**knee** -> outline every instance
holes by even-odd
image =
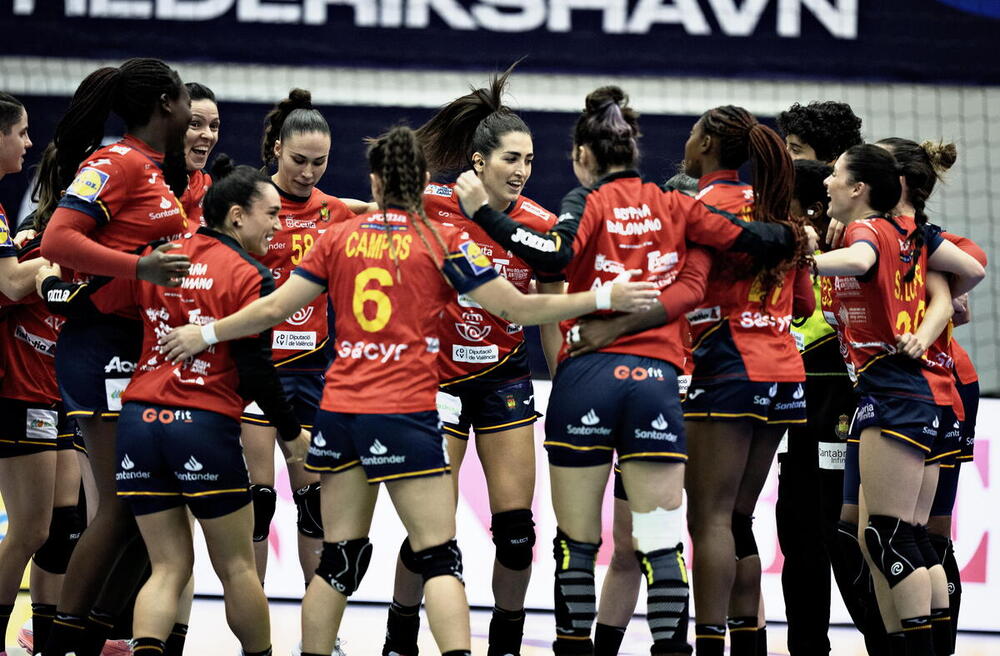
[[[881,515],[872,515],[864,531],[864,537],[861,541],[867,548],[867,554],[872,566],[878,569],[885,576],[890,588],[893,588],[918,569],[924,567],[924,561],[913,525],[896,517]]]
[[[425,584],[433,578],[441,576],[452,576],[464,585],[462,554],[454,538],[441,544],[430,547],[414,553],[414,558]]]
[[[269,537],[270,526],[276,507],[276,493],[274,487],[265,485],[252,484],[250,489],[253,507],[253,542],[263,542]]]
[[[759,554],[758,546],[756,542],[752,527],[753,519],[751,515],[735,512],[733,512],[731,522],[731,528],[734,542],[736,559],[741,560],[747,557]]]
[[[41,545],[35,551],[33,559],[36,565],[45,571],[56,574],[64,574],[76,545],[84,528],[84,521],[76,505],[54,508],[47,536]]]
[[[372,549],[370,540],[366,537],[332,543],[324,542],[319,566],[316,571],[316,575],[346,597],[350,597],[361,583],[370,563]]]
[[[533,549],[536,539],[532,510],[528,509],[517,509],[493,514],[491,528],[493,535],[493,541],[496,547],[496,557],[498,562],[506,568],[517,571],[522,571],[530,568],[533,558]]]
[[[294,500],[297,511],[297,527],[300,535],[309,538],[320,539],[324,538],[321,509],[321,486],[319,482],[310,484],[295,491]],[[258,535],[255,524],[254,536]]]

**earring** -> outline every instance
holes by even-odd
[[[815,214],[815,210],[810,209],[806,211],[808,216],[812,216]]]

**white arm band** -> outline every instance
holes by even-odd
[[[606,284],[599,287],[595,292],[595,304],[597,310],[608,310],[612,309],[612,294],[613,284]]]
[[[212,322],[201,326],[201,337],[206,344],[210,346],[218,343],[219,341],[215,331],[214,321]]]

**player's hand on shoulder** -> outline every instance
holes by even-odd
[[[209,346],[202,337],[201,326],[190,324],[177,327],[158,339],[161,352],[168,361],[176,363],[198,354]]]
[[[176,287],[180,285],[190,266],[190,260],[187,255],[179,254],[170,254],[170,251],[180,248],[180,244],[172,243],[166,243],[161,245],[147,255],[140,258],[137,267],[137,278],[158,285],[170,287]]]
[[[481,206],[488,202],[488,195],[481,181],[474,171],[468,170],[461,174],[456,181],[455,189],[463,210],[471,218]]]

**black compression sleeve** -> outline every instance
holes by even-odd
[[[237,340],[230,343],[231,354],[238,370],[240,395],[257,402],[266,417],[276,428],[281,438],[286,441],[294,440],[301,431],[301,426],[285,393],[271,358],[270,341],[270,330],[256,337]]]
[[[730,219],[743,229],[730,248],[731,251],[752,254],[754,258],[766,263],[776,262],[793,254],[795,245],[795,237],[793,231],[787,226],[773,223],[751,222],[744,222],[737,219]]]
[[[50,312],[71,318],[81,318],[94,317],[100,314],[90,298],[95,286],[100,286],[96,278],[94,283],[79,283],[65,282],[55,276],[50,276],[42,282],[42,298],[47,308]],[[107,278],[102,281],[107,282]]]

